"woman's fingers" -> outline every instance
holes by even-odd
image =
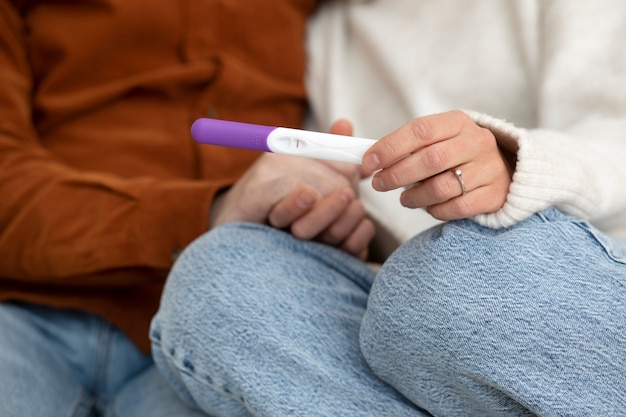
[[[463,112],[459,110],[416,118],[412,120],[387,136],[383,137],[366,152],[363,159],[363,167],[370,172],[385,168],[420,149],[438,142],[457,136],[469,123],[474,124],[472,120]]]
[[[492,179],[492,175],[474,164],[467,164],[454,169],[447,170],[442,173],[426,179],[408,188],[401,194],[400,201],[403,206],[411,208],[420,208],[442,203],[472,191],[477,188],[488,185]],[[460,171],[460,178],[455,173],[455,171]]]
[[[490,213],[498,210],[505,202],[510,182],[509,172],[505,164],[495,161],[491,164],[466,164],[427,179],[404,191],[401,195],[400,200],[402,205],[411,208],[425,208],[434,217],[441,220],[450,220],[468,217],[483,213]]]
[[[505,198],[494,198],[494,196],[502,195],[506,198],[506,193],[494,193],[494,190],[489,187],[480,187],[472,191],[443,203],[431,205],[426,207],[426,211],[432,216],[437,219],[445,221],[465,218],[481,214],[494,212],[501,208],[505,201]]]
[[[377,172],[372,179],[372,187],[378,191],[387,191],[408,186],[451,169],[475,158],[480,149],[477,145],[478,139],[466,133],[434,144],[418,150],[392,165]],[[495,138],[493,147],[495,148]]]
[[[511,181],[511,172],[499,149],[495,136],[492,132],[475,124],[468,115],[460,110],[417,118],[382,139],[366,152],[364,163],[368,169],[378,169],[372,179],[372,187],[378,191],[387,191],[405,187],[400,203],[409,208],[425,208],[435,217],[441,220],[451,220],[496,211],[504,204]]]

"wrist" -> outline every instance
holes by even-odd
[[[209,217],[209,225],[208,229],[210,230],[222,223],[220,223],[220,215],[228,189],[223,189],[218,192],[214,196],[210,210]]]

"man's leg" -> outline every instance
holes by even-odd
[[[128,337],[115,327],[107,324],[106,328],[108,333],[106,343],[99,350],[99,361],[94,366],[95,373],[100,381],[98,385],[98,408],[102,417],[206,417],[205,413],[191,408],[182,401],[157,370],[151,357],[138,350]],[[101,370],[96,370],[99,365]]]
[[[0,303],[0,415],[4,417],[37,417],[44,416],[73,417],[92,416],[95,399],[88,390],[84,388],[77,362],[81,360],[82,352],[68,352],[68,339],[72,338],[70,334],[75,328],[64,314],[57,314],[56,310],[27,304],[11,303]],[[69,329],[63,329],[65,322]],[[72,356],[73,362],[67,359]]]
[[[108,402],[105,411],[101,414],[105,417],[207,417],[205,413],[192,408],[183,402],[173,390],[153,364],[151,364],[126,382],[112,400]]]
[[[374,273],[358,260],[333,248],[313,242],[299,240],[287,233],[263,225],[231,224],[216,229],[199,239],[183,252],[168,279],[161,306],[152,326],[153,353],[156,363],[171,383],[187,401],[216,416],[365,416],[420,416],[424,415],[395,391],[372,374],[359,351],[358,333]]]
[[[415,402],[436,415],[455,416],[556,415],[613,416],[623,415],[626,406],[626,245],[608,239],[584,223],[563,215],[555,210],[547,210],[508,230],[485,229],[470,221],[454,222],[437,227],[407,243],[388,260],[373,286],[361,333],[362,351],[375,372]]]
[[[43,416],[68,417],[93,417],[101,415],[115,417],[197,417],[206,415],[197,411],[192,410],[181,401],[157,371],[150,356],[142,354],[119,330],[97,316],[79,311],[58,309],[23,303],[0,303],[0,417],[39,417]]]

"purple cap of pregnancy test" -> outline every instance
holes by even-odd
[[[191,128],[191,132],[194,139],[201,143],[255,150],[267,152],[271,152],[271,150],[267,145],[267,137],[276,127],[251,124],[205,118],[200,118],[195,121]]]

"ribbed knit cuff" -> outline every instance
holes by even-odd
[[[505,204],[501,209],[493,213],[475,216],[474,220],[487,227],[498,228],[511,226],[542,210],[552,206],[579,217],[586,218],[590,215],[595,197],[593,192],[585,189],[585,173],[578,169],[582,164],[577,160],[581,157],[575,152],[569,152],[572,139],[565,135],[551,131],[521,129],[505,121],[482,114],[471,112],[467,112],[476,123],[492,131],[496,137],[500,146],[510,152],[515,152],[517,156],[516,168]]]

